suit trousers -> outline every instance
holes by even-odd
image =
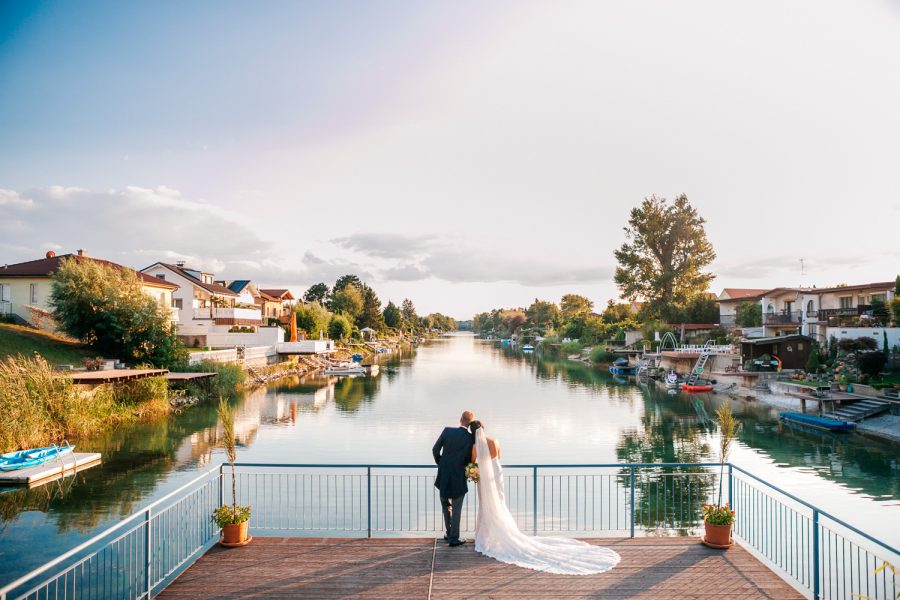
[[[445,528],[449,542],[455,541],[459,540],[461,516],[465,498],[465,494],[455,498],[440,497]]]

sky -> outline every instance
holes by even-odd
[[[4,2],[0,3],[0,263],[13,263],[85,247],[91,255],[139,268],[160,260],[182,259],[223,279],[252,279],[263,287],[288,287],[298,294],[311,284],[354,272],[372,285],[384,301],[412,298],[421,314],[438,311],[464,320],[481,311],[580,292],[601,306],[619,294],[611,278],[630,209],[652,194],[672,199],[683,192],[707,221],[707,234],[717,252],[712,289],[892,281],[900,268],[900,0],[701,1],[283,2]]]

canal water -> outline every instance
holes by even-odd
[[[502,446],[503,460],[509,464],[652,462],[690,462],[715,460],[716,435],[708,421],[723,398],[715,395],[685,396],[619,383],[603,371],[576,362],[552,360],[506,348],[461,333],[428,342],[412,353],[386,361],[378,377],[341,379],[321,377],[285,380],[234,399],[237,411],[238,460],[251,462],[414,464],[431,464],[431,447],[443,426],[455,424],[464,409],[471,409]],[[79,450],[103,452],[103,465],[33,489],[7,488],[0,490],[0,584],[5,583],[72,547],[193,478],[200,471],[225,459],[214,405],[198,406],[160,422],[119,428],[78,442]],[[752,472],[895,546],[900,545],[900,445],[855,434],[839,436],[801,432],[779,425],[776,408],[734,399],[732,405],[743,426],[731,460]]]

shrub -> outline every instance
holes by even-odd
[[[590,355],[590,360],[595,363],[601,363],[612,362],[615,358],[614,353],[610,352],[604,347],[600,346],[596,346],[591,350]]]
[[[187,387],[191,390],[192,394],[199,397],[205,396],[208,388],[210,397],[230,397],[242,387],[246,380],[246,373],[238,364],[221,363],[209,361],[203,361],[194,365],[182,365],[177,368],[185,372],[214,372],[218,374],[211,379],[210,383],[189,383]]]
[[[893,321],[895,326],[900,326],[900,296],[895,296],[891,302],[891,311],[893,315]]]
[[[331,339],[342,340],[349,338],[353,330],[353,327],[347,318],[342,315],[334,315],[331,320],[328,327],[328,334]]]
[[[883,351],[867,351],[857,353],[857,365],[861,373],[874,377],[880,373],[886,362],[887,358]]]
[[[863,350],[875,350],[877,347],[877,343],[874,338],[866,337],[858,337],[860,338],[846,339],[842,339],[837,343],[837,347],[841,350],[848,352]]]
[[[580,342],[574,341],[570,341],[561,344],[561,351],[566,355],[577,353],[581,353],[582,346]]]

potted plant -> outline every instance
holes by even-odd
[[[237,504],[235,465],[236,455],[236,442],[234,428],[234,415],[232,407],[222,398],[218,408],[218,415],[223,424],[224,433],[223,442],[231,468],[232,498],[232,505],[222,505],[213,512],[212,519],[222,530],[222,537],[219,542],[222,546],[242,546],[248,544],[252,539],[248,532],[251,506],[241,506]]]
[[[732,444],[736,438],[740,427],[727,400],[717,409],[716,414],[720,435],[719,443],[720,457],[720,471],[718,495],[718,500],[716,504],[707,504],[700,508],[704,520],[705,534],[701,542],[710,547],[726,549],[733,545],[731,532],[735,517],[735,513],[729,503],[722,504],[724,469]]]

